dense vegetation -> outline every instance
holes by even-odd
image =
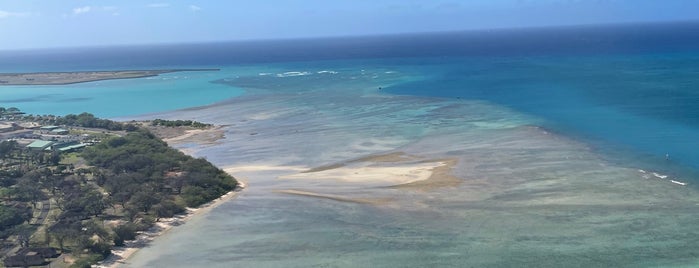
[[[31,218],[31,208],[25,205],[19,205],[22,203],[17,203],[13,208],[4,204],[0,204],[0,238],[5,238],[14,233],[16,226],[20,225]]]
[[[110,174],[96,178],[97,184],[104,187],[110,196],[115,196],[117,201],[126,204],[133,201],[134,205],[144,212],[148,212],[153,206],[162,205],[164,201],[171,201],[177,203],[181,201],[173,197],[180,197],[183,205],[191,206],[197,206],[214,199],[235,188],[237,182],[227,174],[203,159],[195,159],[167,146],[167,144],[145,130],[139,130],[128,134],[123,137],[117,137],[109,139],[84,151],[83,156],[91,165],[102,168]]]
[[[196,128],[207,128],[213,126],[210,124],[202,123],[197,121],[187,120],[170,120],[156,119],[151,122],[151,125],[156,126],[177,127],[184,126]]]
[[[60,155],[56,152],[27,150],[13,141],[0,141],[0,231],[0,240],[13,236],[20,247],[27,247],[30,243],[36,246],[52,246],[73,254],[78,260],[73,266],[85,267],[109,255],[113,246],[123,245],[125,240],[135,239],[137,231],[148,229],[157,220],[184,212],[186,207],[195,207],[215,199],[237,187],[236,180],[204,159],[192,158],[170,147],[147,130],[136,126],[97,118],[89,113],[61,117],[51,116],[24,116],[23,121],[41,119],[52,124],[96,128],[108,130],[129,130],[129,132],[110,132],[112,136],[91,147],[85,148],[82,152]],[[28,224],[42,207],[49,206],[55,211],[44,223]]]
[[[65,116],[61,117],[47,117],[48,122],[55,125],[60,125],[80,127],[93,128],[97,128],[115,131],[119,131],[123,130],[128,131],[134,131],[138,128],[136,125],[129,123],[123,123],[105,119],[96,118],[93,114],[87,113],[82,113],[77,115],[73,114],[69,114]],[[36,118],[41,120],[41,117]]]
[[[19,108],[14,107],[4,108],[6,107],[0,107],[0,116],[7,115],[18,115],[25,114],[18,109]]]

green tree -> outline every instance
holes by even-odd
[[[131,199],[130,202],[132,206],[137,208],[142,212],[146,213],[156,204],[161,200],[156,194],[151,191],[146,190],[142,190],[134,194]]]

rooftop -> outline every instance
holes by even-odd
[[[87,146],[87,144],[82,144],[82,143],[80,144],[70,145],[58,148],[58,151],[62,152],[69,151],[76,149],[82,148]]]
[[[44,148],[49,146],[53,144],[55,142],[51,141],[37,140],[26,146],[29,148]]]
[[[48,126],[43,126],[39,128],[42,130],[51,130],[59,128],[59,126],[50,125]]]

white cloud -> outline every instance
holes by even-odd
[[[189,8],[191,11],[196,12],[202,10],[202,8],[198,6],[194,5],[190,5]]]
[[[170,7],[170,4],[168,3],[150,3],[152,4],[148,4],[147,7],[152,8],[161,8]]]
[[[91,7],[89,6],[86,6],[82,7],[78,7],[73,9],[73,15],[77,15],[86,13],[90,11],[91,9]]]
[[[31,15],[29,14],[31,13],[25,12],[12,12],[1,10],[0,11],[0,19],[12,17],[23,17]]]
[[[111,13],[112,16],[117,16],[121,15],[117,6],[102,6],[101,9],[106,12],[109,13]]]

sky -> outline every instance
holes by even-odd
[[[196,0],[60,0],[0,0],[0,50],[42,48],[164,43],[187,43],[216,41],[346,36],[484,29],[643,22],[699,20],[699,0],[450,0]]]

